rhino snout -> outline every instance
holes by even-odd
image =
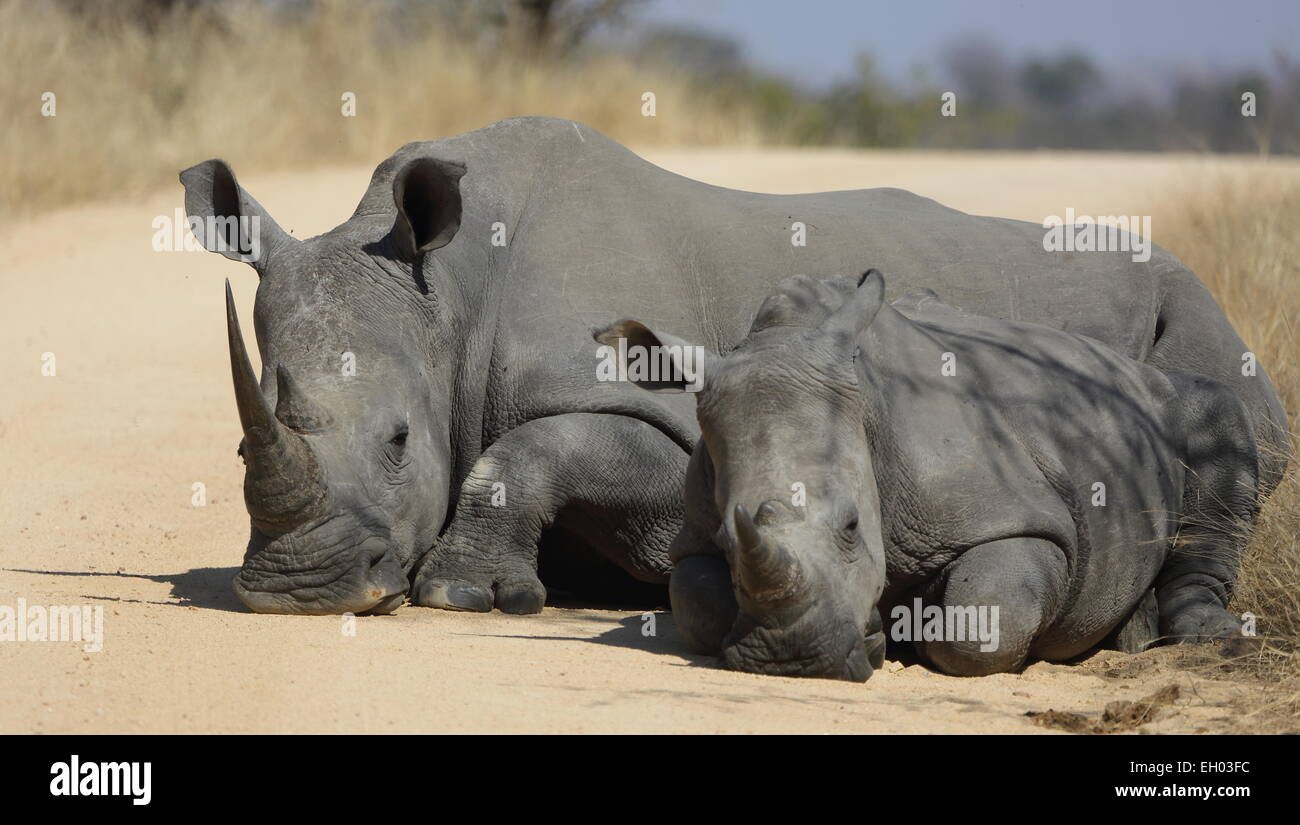
[[[396,549],[389,543],[386,547],[373,549],[370,554],[370,567],[367,579],[369,589],[365,592],[366,596],[378,599],[366,612],[381,614],[391,613],[403,603],[408,587],[408,580],[396,553]]]
[[[232,583],[236,594],[249,609],[261,613],[299,614],[390,613],[402,604],[408,587],[408,580],[395,545],[386,538],[369,537],[351,550],[335,550],[325,563],[309,563],[305,560],[291,568],[286,566],[293,559],[292,544],[281,539],[271,542],[259,552],[250,555]]]
[[[834,621],[824,616],[806,615],[803,620],[786,627],[764,627],[743,616],[730,636],[723,642],[722,663],[727,669],[761,674],[810,678],[823,678],[859,682],[867,681],[883,661],[883,647],[877,651],[878,641],[850,622]]]

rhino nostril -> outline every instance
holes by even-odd
[[[379,552],[371,554],[369,561],[370,570],[373,570],[386,562],[390,562],[397,563],[397,558],[393,548],[390,546]]]
[[[368,567],[372,569],[380,564],[390,553],[393,547],[389,541],[376,537],[370,537],[360,544],[358,548],[359,555],[368,562]]]

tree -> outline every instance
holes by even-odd
[[[578,46],[597,28],[624,24],[634,7],[644,4],[648,0],[509,0],[504,7],[504,21],[513,39],[534,56],[545,56],[564,53]]]
[[[1083,95],[1083,91],[1097,80],[1098,73],[1091,61],[1084,55],[1077,53],[1068,53],[1053,59],[1034,59],[1027,62],[1021,72],[1022,86],[1035,100],[1050,107],[1068,108],[1076,104]]]

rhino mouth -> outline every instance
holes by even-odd
[[[306,555],[300,549],[313,538],[308,536],[285,536],[261,545],[256,535],[250,546],[251,552],[233,582],[235,593],[250,610],[260,613],[319,615],[350,613],[390,613],[402,605],[408,588],[408,580],[392,541],[378,537],[369,537],[354,548]]]
[[[723,644],[721,660],[725,668],[739,671],[781,676],[834,679],[865,683],[874,673],[873,659],[879,663],[882,650],[877,649],[883,640],[883,636],[868,633],[851,623],[842,622],[828,623],[810,615],[790,626],[777,628],[761,626],[743,613]]]

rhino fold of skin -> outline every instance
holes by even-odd
[[[595,326],[623,316],[655,320],[656,328],[718,353],[742,340],[758,302],[792,272],[821,276],[861,271],[867,261],[889,272],[893,288],[931,287],[967,310],[1086,334],[1137,360],[1220,379],[1244,401],[1262,443],[1284,445],[1285,417],[1266,375],[1241,376],[1243,344],[1196,276],[1158,247],[1143,264],[1122,253],[1056,253],[1043,250],[1043,229],[1036,224],[967,215],[898,188],[776,196],[724,189],[668,173],[580,123],[521,117],[445,140],[407,144],[378,166],[352,218],[321,236],[299,241],[282,231],[221,160],[204,161],[180,174],[192,219],[244,218],[256,235],[258,289],[252,322],[263,367],[257,383],[235,340],[239,320],[230,311],[231,352],[248,469],[244,486],[252,530],[234,590],[253,611],[328,613],[392,610],[408,595],[417,604],[464,610],[539,611],[546,595],[537,575],[538,546],[551,546],[597,584],[617,567],[641,582],[664,583],[671,569],[665,552],[682,519],[681,488],[688,454],[698,435],[691,398],[597,380]],[[205,247],[242,261],[247,239],[238,230],[200,231]],[[1282,463],[1261,466],[1264,488],[1277,481]],[[791,245],[795,221],[807,226],[807,246]]]
[[[733,670],[863,680],[882,664],[886,638],[913,642],[923,660],[954,675],[976,675],[1019,668],[1032,659],[1069,660],[1113,635],[1130,651],[1164,640],[1187,642],[1240,637],[1241,623],[1226,609],[1256,505],[1257,448],[1244,404],[1226,385],[1204,376],[1161,370],[1120,355],[1092,339],[1036,325],[961,312],[925,289],[886,305],[884,277],[872,269],[859,285],[853,279],[794,277],[764,302],[744,343],[705,369],[696,408],[703,435],[693,454],[685,487],[686,519],[673,545],[672,606],[678,630],[695,650],[719,656]],[[651,327],[641,324],[641,339],[658,340]]]

